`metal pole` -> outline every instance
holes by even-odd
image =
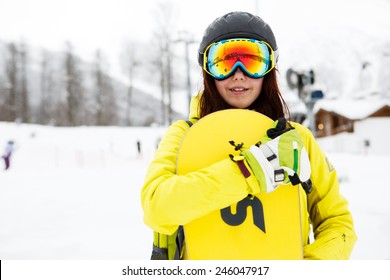
[[[254,0],[255,2],[255,14],[258,15],[259,15],[259,7],[258,0]]]
[[[315,116],[313,111],[314,109],[315,101],[309,101],[305,102],[307,109],[307,114],[309,122],[308,126],[312,133],[315,138],[316,136],[316,127]]]
[[[187,85],[187,89],[188,107],[190,111],[190,105],[192,96],[191,89],[191,82],[190,69],[189,50],[189,45],[195,43],[195,41],[191,39],[189,34],[185,31],[181,31],[180,34],[180,38],[174,42],[183,42],[185,45],[185,55],[186,65]]]
[[[190,69],[189,52],[189,44],[192,42],[188,41],[185,41],[185,48],[186,64],[187,84],[187,88],[188,106],[190,112],[190,106],[192,94],[191,91],[191,86]]]

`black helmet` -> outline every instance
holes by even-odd
[[[203,67],[203,57],[205,49],[212,43],[225,39],[238,38],[251,38],[267,42],[272,48],[275,53],[275,60],[278,61],[278,54],[276,41],[273,33],[269,25],[263,21],[260,17],[246,12],[231,12],[214,20],[207,28],[204,33],[203,38],[198,51],[198,63]]]

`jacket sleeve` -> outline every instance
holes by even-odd
[[[313,186],[313,190],[307,197],[309,214],[313,228],[314,238],[314,242],[305,246],[304,251],[304,259],[328,259],[336,260],[349,258],[357,238],[354,230],[353,219],[348,207],[348,202],[340,193],[338,180],[336,171],[323,152],[309,130],[301,125],[295,125],[296,129],[300,132],[309,156],[311,167],[311,179]]]
[[[149,164],[141,194],[141,201],[144,213],[144,222],[155,231],[165,234],[171,234],[177,229],[178,225],[184,225],[215,210],[226,207],[243,199],[249,194],[257,193],[260,189],[253,175],[245,179],[241,172],[235,163],[228,158],[220,161],[200,170],[183,175],[176,175],[176,164],[177,156],[180,144],[188,128],[188,124],[183,121],[178,121],[169,127],[165,135],[161,141],[155,155],[154,160]]]

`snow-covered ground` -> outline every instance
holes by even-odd
[[[166,128],[125,128],[111,127],[103,128],[93,127],[61,128],[0,122],[0,149],[9,140],[15,140],[17,149],[12,159],[11,169],[5,172],[0,164],[0,259],[17,260],[144,260],[149,259],[152,245],[152,231],[143,224],[139,194],[147,166],[152,158],[158,141]],[[326,139],[320,142],[339,174],[342,194],[349,200],[359,238],[351,258],[357,260],[381,260],[390,259],[390,206],[389,201],[390,191],[387,176],[390,154],[388,149],[386,155],[374,154],[363,150],[355,152],[332,152],[330,141]],[[141,142],[141,155],[137,150],[137,139]],[[355,139],[353,135],[349,135],[350,139]]]

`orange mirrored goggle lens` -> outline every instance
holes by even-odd
[[[234,73],[238,67],[247,75],[253,78],[261,78],[271,70],[274,66],[274,53],[271,47],[266,42],[250,39],[239,38],[235,39],[228,39],[213,43],[207,48],[204,54],[204,62],[203,69],[216,79],[226,79]]]

